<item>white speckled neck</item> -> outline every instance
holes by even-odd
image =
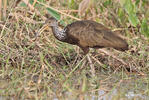
[[[52,26],[52,28],[54,35],[58,40],[62,41],[66,39],[66,32],[65,34],[66,29],[60,30],[59,30],[58,26]]]

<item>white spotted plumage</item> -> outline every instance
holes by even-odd
[[[61,41],[66,39],[66,34],[65,31],[66,33],[66,28],[62,29],[64,30],[59,30],[58,26],[52,26],[53,32],[55,37],[59,40],[61,40]]]

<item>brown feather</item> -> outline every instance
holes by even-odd
[[[68,37],[66,41],[65,42],[72,44],[78,45],[79,46],[83,49],[84,48],[90,48],[88,47],[95,48],[112,47],[118,50],[128,50],[128,46],[127,42],[120,37],[116,34],[112,32],[112,31],[101,24],[98,23],[93,21],[88,20],[85,20],[81,21],[77,21],[71,24],[67,25],[66,29],[67,29],[66,33],[68,34]],[[74,41],[76,42],[71,42]]]

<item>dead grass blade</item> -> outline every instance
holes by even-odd
[[[2,0],[0,0],[0,22],[2,18]]]
[[[46,17],[42,16],[38,10],[34,8],[35,7],[31,5],[28,0],[23,0],[23,1],[31,10],[36,12],[37,15],[40,15],[43,20],[46,20]]]
[[[3,8],[3,16],[6,20],[6,16],[7,4],[7,0],[3,0],[4,7]]]
[[[82,0],[82,1],[79,5],[79,9],[78,10],[79,16],[80,16],[85,13],[88,8],[89,8],[90,2],[92,0]]]
[[[99,51],[104,53],[109,56],[110,56],[119,61],[124,65],[126,65],[128,64],[121,59],[115,56],[110,52],[110,54],[108,51],[101,49],[99,49]]]
[[[82,20],[78,18],[65,13],[60,10],[58,10],[52,7],[38,1],[36,2],[38,3],[45,6],[46,7],[54,10],[59,13],[71,18],[77,20]]]

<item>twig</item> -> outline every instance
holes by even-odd
[[[25,17],[22,15],[18,13],[12,14],[14,13],[10,13],[10,16],[14,16],[20,18],[21,18],[27,23],[37,24],[42,23],[46,23],[43,21],[36,21],[32,19],[28,18],[30,17]],[[17,19],[17,18],[16,17],[16,19]]]
[[[105,65],[102,63],[94,57],[92,56],[93,59],[101,66]]]
[[[37,1],[38,0],[34,0],[33,4],[31,5],[34,6],[35,6],[35,5]]]
[[[7,25],[0,24],[0,27],[4,28],[2,29],[6,29],[10,32],[14,32],[5,26]]]
[[[77,14],[78,10],[60,10],[63,12],[76,12]]]

